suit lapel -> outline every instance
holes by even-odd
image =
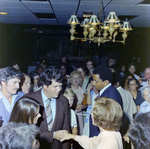
[[[58,122],[59,124],[59,121],[62,117],[64,112],[63,111],[64,107],[63,109],[63,105],[59,98],[57,99],[56,100],[56,113],[53,126],[52,129],[53,130],[55,130],[55,126],[56,126]]]

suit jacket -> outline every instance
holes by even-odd
[[[113,99],[117,101],[121,106],[122,108],[123,106],[122,99],[119,93],[116,89],[116,87],[115,89],[112,85],[107,88],[106,89],[102,94],[100,97],[108,97]],[[100,132],[99,128],[93,125],[92,122],[91,115],[90,118],[90,125],[89,123],[90,127],[90,137],[97,136],[98,136],[98,135]]]
[[[41,131],[40,134],[39,138],[40,144],[40,149],[69,149],[70,147],[69,141],[66,141],[62,143],[59,141],[55,139],[53,139],[54,132],[60,130],[66,130],[69,132],[71,132],[70,123],[70,110],[68,100],[64,96],[60,95],[56,100],[56,113],[53,126],[51,131],[48,130],[48,128],[46,116],[44,108],[44,106],[41,94],[41,90],[39,90],[39,91],[27,94],[23,97],[27,97],[35,99],[36,101],[40,103],[40,112],[41,116],[38,121],[37,125],[39,126]]]

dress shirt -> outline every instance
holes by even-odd
[[[143,88],[149,85],[148,84],[147,82],[143,81],[141,84],[142,87],[140,87],[140,91],[142,91]],[[146,79],[144,78],[146,77],[142,78],[142,79]]]
[[[12,96],[12,100],[11,105],[8,100],[7,98],[6,100],[6,98],[2,93],[0,90],[0,100],[2,100],[6,109],[9,113],[11,112],[14,106],[16,97],[17,97],[17,94],[13,95]]]
[[[55,98],[51,98],[51,102],[50,105],[51,103],[51,108],[53,117],[53,121],[54,123],[56,112],[56,99]],[[41,93],[44,106],[44,110],[45,109],[47,102],[48,96],[47,98],[43,91],[43,90],[42,88]]]
[[[138,113],[139,115],[139,113],[143,113],[150,112],[150,103],[148,101],[144,101],[140,106],[141,107]]]
[[[110,86],[111,86],[111,83],[110,83],[101,90],[100,89],[99,95],[100,93],[100,97],[104,91]]]

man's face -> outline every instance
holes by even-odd
[[[60,68],[60,70],[64,76],[66,73],[66,68],[63,64]]]
[[[11,78],[13,79],[9,79],[8,82],[3,82],[2,80],[2,90],[8,95],[13,95],[17,93],[17,91],[19,88],[20,79],[16,78]]]
[[[109,62],[108,63],[109,67],[115,64],[114,59],[109,59]]]
[[[62,88],[62,83],[57,82],[54,80],[52,80],[52,84],[47,87],[46,85],[43,85],[43,91],[48,98],[57,98]]]
[[[104,83],[105,82],[101,80],[98,74],[93,74],[93,85],[97,88],[95,89],[100,90],[104,88],[105,87]]]
[[[146,68],[144,74],[145,79],[150,79],[150,68]]]
[[[146,101],[150,102],[149,98],[148,100],[148,95],[149,91],[147,90],[146,89],[143,93],[143,97]]]
[[[66,57],[62,57],[62,62],[65,63],[66,63]]]
[[[133,65],[131,65],[129,69],[128,69],[131,74],[134,74],[135,70],[135,66]]]
[[[31,85],[31,81],[30,77],[26,76],[25,75],[25,80],[22,87],[20,88],[22,88],[22,92],[26,93],[30,93],[29,92]]]
[[[121,69],[122,72],[125,72],[126,66],[122,66]]]

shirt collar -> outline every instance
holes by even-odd
[[[42,98],[44,102],[47,102],[45,101],[49,98],[44,94],[43,89],[42,87],[41,92]],[[51,98],[52,103],[55,99],[56,98]]]
[[[110,86],[111,86],[111,83],[110,83],[101,90],[100,91],[100,97],[104,91]]]

